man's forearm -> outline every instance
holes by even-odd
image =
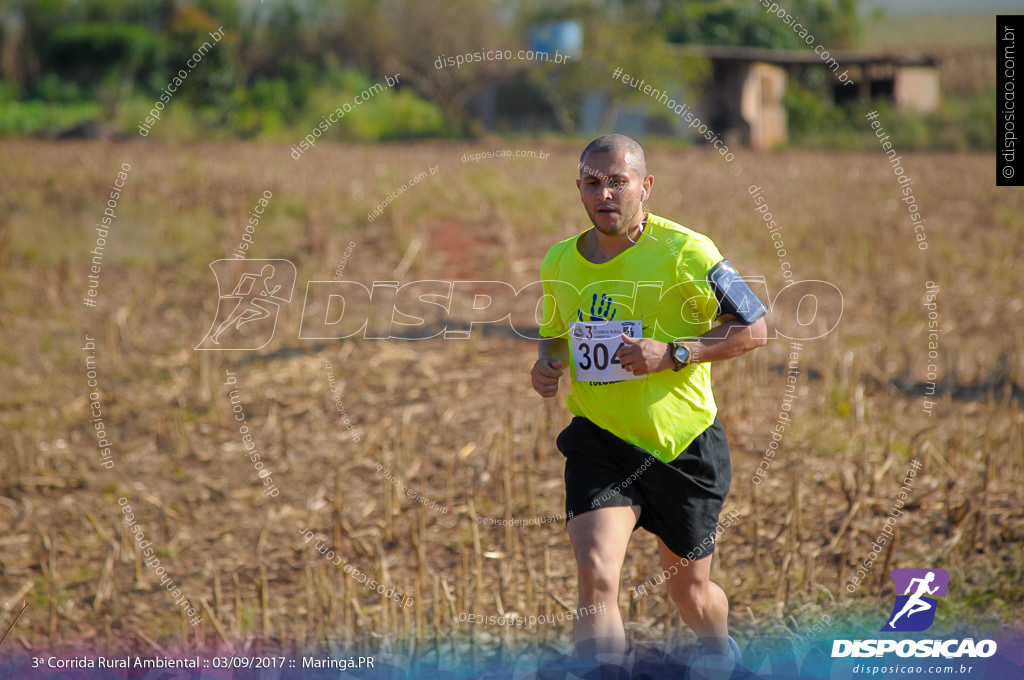
[[[565,364],[569,363],[569,353],[568,342],[563,338],[544,338],[539,341],[538,348],[538,359],[551,358]]]
[[[727,321],[696,338],[685,341],[684,344],[690,353],[690,363],[722,361],[734,358],[765,344],[767,339],[767,327],[763,318],[748,326],[736,320]]]

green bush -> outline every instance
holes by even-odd
[[[70,103],[82,101],[83,97],[82,89],[77,83],[63,80],[56,73],[47,73],[39,82],[36,89],[37,96],[43,101],[53,103]]]
[[[873,105],[894,140],[907,150],[964,152],[971,151],[993,151],[996,141],[996,117],[995,94],[992,90],[966,99],[945,99],[936,111],[924,114],[908,110],[897,110],[888,102],[879,102]]]
[[[0,137],[24,137],[39,136],[57,130],[66,128],[81,122],[101,118],[100,104],[93,102],[53,103],[36,100],[31,101],[7,102],[0,106]]]
[[[791,137],[798,138],[804,135],[825,133],[849,124],[846,114],[842,109],[830,105],[822,98],[802,86],[791,86],[784,95],[783,101]]]
[[[161,120],[153,126],[150,138],[174,141],[197,141],[203,139],[257,139],[293,143],[308,134],[330,113],[348,104],[351,108],[321,136],[324,141],[369,141],[441,136],[445,132],[444,118],[437,106],[422,99],[410,89],[385,88],[357,105],[352,99],[378,83],[360,72],[349,69],[334,69],[317,79],[311,78],[304,84],[295,85],[282,78],[259,80],[250,87],[237,86],[225,95],[226,106],[191,106],[184,100],[173,99],[163,112]],[[154,101],[147,95],[137,94],[127,101],[116,119],[119,126],[131,135],[137,134],[137,123],[146,116]]]
[[[374,86],[376,82],[359,72],[352,70],[337,70],[324,79],[331,85],[319,87],[311,93],[301,120],[295,131],[304,135],[321,122],[324,116],[348,103],[352,108],[324,134],[326,139],[367,141],[374,140],[410,138],[441,135],[445,129],[443,115],[437,106],[422,99],[410,90],[384,89],[358,104],[353,103],[354,97]]]
[[[787,115],[790,147],[827,148],[842,150],[877,150],[878,141],[864,116],[871,111],[877,111],[877,118],[898,148],[908,151],[950,151],[954,152],[991,151],[995,146],[996,133],[995,124],[996,111],[994,92],[983,93],[968,99],[945,99],[936,111],[925,114],[908,109],[897,109],[890,100],[874,100],[869,103],[852,102],[842,107],[831,105],[808,89],[792,83],[783,100]]]

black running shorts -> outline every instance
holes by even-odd
[[[558,436],[556,444],[565,457],[566,513],[569,518],[603,507],[639,505],[642,510],[636,527],[641,527],[658,536],[676,556],[699,559],[713,553],[716,525],[731,483],[731,465],[727,442],[721,422],[717,419],[670,463],[664,463],[645,450],[622,440],[585,418],[576,416]]]

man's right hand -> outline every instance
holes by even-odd
[[[547,398],[556,396],[558,388],[559,379],[563,372],[563,363],[552,357],[542,357],[536,361],[531,371],[531,376],[533,389],[542,397]]]

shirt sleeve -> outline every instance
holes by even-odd
[[[540,336],[550,338],[564,337],[568,332],[566,321],[559,313],[560,306],[555,295],[556,284],[558,280],[558,256],[557,247],[553,247],[546,255],[541,266],[542,290],[543,294],[542,305],[542,321],[540,327]]]
[[[713,289],[708,279],[708,275],[712,268],[724,259],[714,243],[704,235],[693,235],[680,250],[677,268],[680,283],[679,290],[696,323],[705,324],[708,330],[719,314],[719,305]]]

